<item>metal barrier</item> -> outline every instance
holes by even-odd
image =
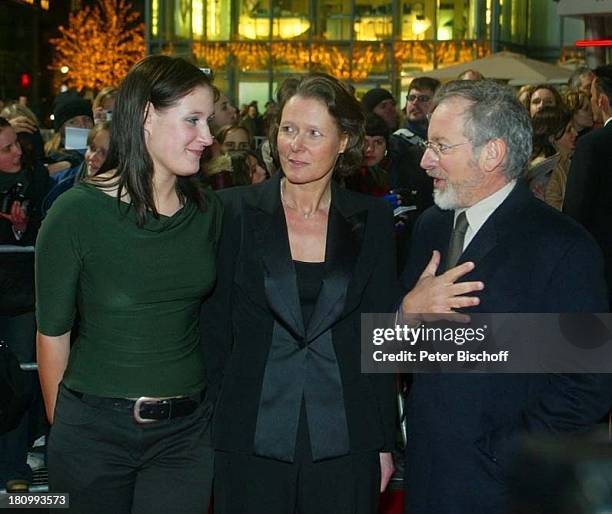
[[[0,245],[0,253],[34,253],[35,249],[33,246],[28,246],[8,245]]]

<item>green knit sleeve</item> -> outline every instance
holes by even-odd
[[[78,189],[74,188],[65,193],[56,201],[43,222],[37,239],[35,259],[36,293],[36,311],[38,330],[43,334],[49,336],[59,336],[71,330],[75,319],[79,276],[82,264],[80,235],[83,230],[83,217],[86,205],[82,194]]]

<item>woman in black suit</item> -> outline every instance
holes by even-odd
[[[360,314],[392,311],[399,292],[396,284],[392,214],[383,201],[340,189],[332,179],[333,174],[346,175],[359,166],[362,156],[364,121],[358,104],[341,83],[329,75],[318,74],[286,81],[280,88],[278,117],[270,132],[271,149],[283,172],[262,184],[222,191],[225,219],[219,258],[217,287],[202,309],[203,342],[211,356],[208,379],[212,390],[219,389],[214,435],[216,447],[215,510],[223,514],[323,514],[369,514],[377,512],[378,495],[385,487],[394,469],[390,452],[395,440],[395,393],[393,376],[360,373]]]

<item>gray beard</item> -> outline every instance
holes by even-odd
[[[443,191],[434,189],[433,194],[434,202],[440,209],[445,210],[454,210],[459,207],[458,202],[457,194],[455,189],[448,181],[445,188]]]

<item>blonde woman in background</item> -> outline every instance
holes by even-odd
[[[102,89],[95,98],[92,105],[94,121],[95,124],[101,123],[107,121],[111,121],[112,117],[112,112],[114,108],[117,91],[115,87],[110,86]]]

